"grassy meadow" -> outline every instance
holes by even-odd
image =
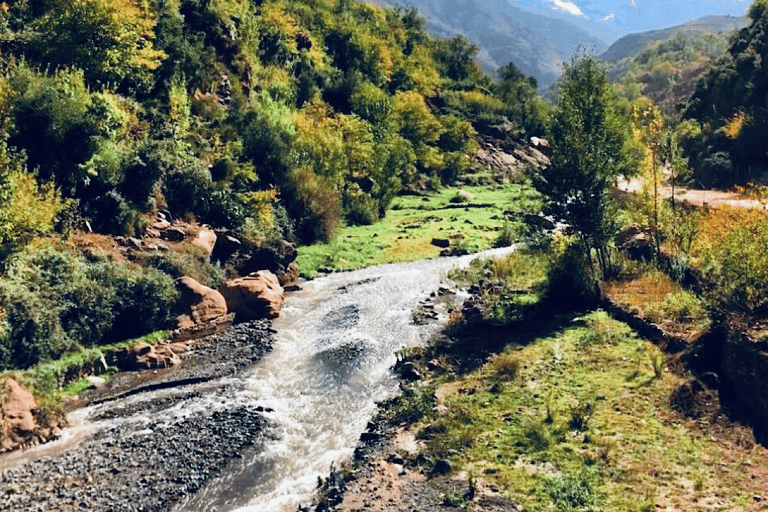
[[[297,262],[304,277],[315,277],[319,270],[343,271],[379,264],[420,260],[438,257],[441,249],[431,244],[433,238],[449,239],[452,246],[463,252],[475,252],[492,247],[504,232],[521,230],[520,214],[538,212],[541,208],[540,196],[528,186],[517,184],[447,188],[427,196],[398,196],[384,218],[373,225],[343,227],[335,240],[329,243],[300,247]]]

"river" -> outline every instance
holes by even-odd
[[[167,396],[162,406],[138,407],[136,412],[117,419],[97,420],[109,409],[130,409],[125,403],[111,403],[75,412],[78,426],[68,430],[65,439],[91,438],[92,443],[112,431],[110,439],[146,435],[179,430],[182,421],[193,421],[191,428],[201,430],[200,443],[205,444],[212,437],[230,435],[228,431],[218,434],[215,424],[199,417],[211,414],[237,422],[245,414],[252,427],[256,421],[249,411],[257,410],[269,421],[269,436],[254,427],[248,432],[259,432],[259,442],[239,444],[233,459],[227,459],[223,471],[201,469],[203,481],[192,495],[173,496],[172,512],[270,512],[291,511],[310,500],[319,476],[327,476],[331,467],[350,457],[367,422],[375,414],[376,403],[396,393],[399,384],[390,371],[399,348],[421,344],[436,331],[438,323],[415,325],[412,310],[442,285],[451,267],[468,265],[471,256],[381,266],[325,276],[303,284],[303,289],[289,294],[280,317],[273,325],[277,332],[273,348],[263,359],[238,377],[124,400],[158,402],[157,397]],[[14,462],[14,471],[24,473],[24,465],[31,465],[27,472],[40,474],[49,464],[57,471],[65,471],[54,462],[82,448],[82,444],[67,445],[64,440],[61,448],[39,447]],[[228,456],[224,448],[205,448],[223,460]],[[120,444],[121,453],[132,459],[130,445]],[[184,451],[196,450],[195,442],[184,444]],[[6,482],[12,482],[16,472],[2,475]],[[160,500],[156,507],[136,510],[164,510]],[[100,510],[96,499],[89,510]],[[230,434],[236,444],[241,434]],[[178,468],[197,467],[184,462]],[[153,457],[140,452],[135,457]]]

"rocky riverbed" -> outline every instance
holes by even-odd
[[[29,511],[167,511],[177,502],[195,492],[245,452],[258,451],[272,435],[269,423],[251,395],[242,393],[243,380],[226,378],[238,375],[269,351],[274,340],[274,333],[268,321],[255,321],[241,324],[196,343],[191,354],[177,367],[168,370],[130,373],[116,376],[110,385],[85,395],[86,403],[103,402],[89,408],[86,420],[95,430],[80,443],[52,456],[16,458],[16,462],[0,459],[0,465],[7,466],[0,477],[0,510]],[[150,393],[141,393],[136,390],[168,388]],[[219,408],[211,396],[223,398]]]

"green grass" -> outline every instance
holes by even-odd
[[[318,269],[341,270],[351,270],[384,263],[403,262],[439,257],[440,249],[430,244],[433,238],[449,238],[452,245],[468,252],[475,252],[492,247],[504,228],[510,224],[506,219],[505,212],[536,213],[542,207],[539,195],[529,187],[516,184],[483,187],[464,187],[460,189],[475,195],[468,202],[458,203],[452,202],[459,189],[450,187],[428,197],[406,196],[396,198],[387,214],[381,221],[369,226],[353,226],[342,228],[332,243],[300,247],[297,262],[304,276],[315,277]]]
[[[82,377],[97,359],[110,352],[141,343],[154,344],[168,337],[167,331],[158,331],[141,337],[113,344],[83,349],[54,361],[43,362],[27,370],[17,370],[0,373],[0,381],[5,377],[12,377],[27,388],[31,390],[46,403],[55,403],[65,396],[72,396],[79,393],[89,386],[89,382]]]
[[[660,509],[701,510],[705,503],[721,503],[711,510],[747,510],[753,495],[760,494],[761,483],[750,480],[747,457],[753,456],[748,448],[734,455],[732,443],[714,441],[708,432],[672,412],[669,403],[670,395],[685,379],[663,370],[663,359],[655,346],[639,338],[630,328],[599,310],[580,318],[566,318],[547,335],[518,333],[508,346],[481,368],[437,388],[441,404],[425,416],[415,427],[433,460],[448,458],[455,468],[477,476],[484,487],[501,492],[530,511],[575,510],[635,511]],[[737,459],[740,463],[725,464],[720,462]]]

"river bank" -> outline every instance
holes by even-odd
[[[107,387],[87,393],[83,398],[85,403],[100,403],[75,412],[77,421],[91,425],[83,440],[66,435],[60,440],[28,451],[9,454],[0,458],[4,470],[0,476],[0,510],[58,511],[165,511],[184,498],[195,493],[230,463],[245,452],[258,452],[273,434],[263,407],[256,404],[252,397],[243,396],[244,380],[226,378],[239,375],[271,350],[275,332],[268,321],[255,321],[237,325],[197,343],[192,354],[176,367],[165,371],[138,372],[115,376]],[[168,388],[160,392],[128,394],[151,386]],[[212,394],[222,397],[218,407],[204,396]],[[198,384],[183,386],[173,385],[191,381]]]
[[[768,508],[768,452],[721,394],[712,373],[692,377],[673,343],[667,355],[623,322],[601,310],[565,311],[543,305],[526,321],[500,329],[484,321],[456,321],[423,350],[412,351],[397,366],[403,378],[403,396],[385,404],[362,438],[352,464],[326,479],[315,509],[349,512],[360,510],[531,510],[659,510],[688,511],[717,510],[762,511]],[[469,300],[463,316],[478,306],[477,300]],[[484,347],[478,358],[466,356]]]

